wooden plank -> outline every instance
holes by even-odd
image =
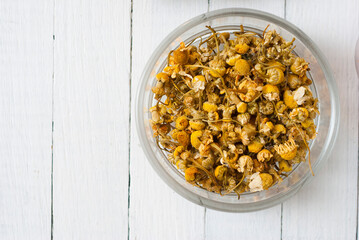
[[[53,7],[51,1],[10,1],[1,1],[0,8],[0,73],[1,77],[0,98],[0,154],[1,158],[0,165],[0,238],[5,240],[10,239],[50,239],[51,235],[51,141],[52,103],[53,43],[52,39],[53,25]]]
[[[281,216],[280,205],[278,206],[257,212],[245,213],[226,213],[207,209],[206,226],[206,239],[210,240],[225,239],[231,240],[238,239],[247,239],[251,240],[262,239],[279,239],[280,237]]]
[[[358,158],[358,81],[355,70],[354,61],[354,51],[355,43],[359,33],[359,17],[358,13],[359,7],[358,1],[352,0],[346,0],[339,3],[333,0],[328,1],[324,0],[313,2],[309,0],[300,1],[300,8],[297,1],[287,1],[287,19],[295,24],[310,36],[317,44],[329,61],[337,81],[341,104],[341,120],[338,140],[331,157],[321,171],[317,173],[313,181],[294,197],[283,205],[283,239],[356,239],[357,209],[357,180]]]
[[[275,0],[257,0],[253,1],[241,0],[210,0],[209,10],[215,10],[223,8],[247,8],[259,10],[264,11],[271,13],[280,17],[284,17],[285,10],[284,12],[284,10],[285,0],[281,0],[277,1]]]
[[[224,213],[207,209],[206,218],[206,238],[209,239],[243,239],[279,239],[281,234],[281,206],[279,205],[272,208],[262,211],[250,213]],[[210,10],[233,7],[252,8],[268,12],[276,15],[282,17],[284,16],[284,1],[265,1],[267,0],[253,1],[215,0],[211,0],[210,5]]]
[[[198,206],[186,200],[169,188],[157,175],[151,167],[141,149],[137,135],[135,123],[135,95],[139,81],[140,75],[147,60],[160,42],[166,35],[176,27],[185,21],[199,14],[207,11],[207,0],[195,1],[179,1],[173,0],[169,1],[146,1],[134,0],[133,9],[133,49],[132,54],[133,58],[132,85],[132,89],[131,154],[131,159],[130,172],[131,176],[130,199],[130,239],[204,239],[204,208]]]
[[[128,149],[129,109],[130,27],[130,1],[68,1],[56,1],[55,12],[55,60],[54,137],[54,168],[53,172],[54,204],[54,239],[126,239],[128,226],[128,165],[129,153]]]

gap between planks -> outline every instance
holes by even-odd
[[[129,82],[129,125],[128,146],[128,176],[128,191],[127,222],[128,226],[127,227],[127,239],[130,240],[130,205],[131,195],[130,197],[131,191],[131,174],[130,170],[131,164],[131,117],[132,97],[132,58],[133,38],[133,0],[131,0],[130,19],[130,61]]]
[[[53,177],[54,149],[54,99],[54,92],[55,72],[55,8],[56,4],[55,0],[53,0],[53,34],[52,39],[53,37],[52,46],[52,63],[53,67],[52,78],[52,116],[51,141],[51,205],[50,209],[51,213],[50,212],[51,220],[51,231],[50,229],[51,235],[51,240],[53,240],[54,219],[53,210]]]

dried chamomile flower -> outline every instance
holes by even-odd
[[[251,113],[249,114],[254,115],[258,113],[258,103],[254,102],[249,102],[248,105],[248,113]]]
[[[253,140],[248,146],[248,151],[252,153],[257,153],[263,148],[263,144],[257,139]]]
[[[176,49],[173,53],[173,59],[176,64],[178,64],[182,65],[187,63],[189,58],[189,54],[188,49],[187,50],[184,43],[181,43],[181,44],[180,48]]]
[[[280,100],[280,92],[278,87],[274,85],[268,84],[263,87],[263,94],[264,98],[265,98],[269,101],[276,101]]]
[[[185,129],[188,125],[188,121],[186,116],[181,116],[177,118],[176,121],[176,129],[181,130]]]
[[[287,129],[286,128],[283,124],[276,124],[274,127],[274,133],[279,134],[286,134]]]
[[[200,120],[190,120],[189,123],[190,127],[194,130],[201,130],[205,128],[206,126],[206,124]]]
[[[298,75],[293,74],[289,74],[288,77],[288,85],[292,90],[296,89],[302,85],[302,81]]]
[[[299,106],[304,104],[312,99],[312,94],[308,87],[300,87],[293,92],[293,97],[296,102]]]
[[[282,159],[279,163],[279,169],[284,172],[288,172],[292,171],[292,167],[291,166],[288,162],[289,161],[283,160]]]
[[[298,105],[295,99],[294,98],[293,92],[290,90],[286,90],[283,95],[284,104],[289,108],[292,109],[296,108]]]
[[[259,102],[259,111],[261,114],[268,115],[272,114],[274,111],[274,106],[272,102],[268,101],[263,101]]]
[[[287,107],[286,103],[285,105],[283,101],[280,101],[276,103],[276,111],[281,114],[285,112],[287,108]]]
[[[270,174],[266,173],[261,173],[257,172],[253,174],[250,177],[249,181],[250,181],[248,186],[249,186],[251,192],[255,192],[265,190],[269,188],[273,183],[273,178]]]
[[[243,92],[244,93],[240,93],[240,99],[245,102],[250,102],[252,101],[258,96],[259,92],[257,87],[259,86],[252,80],[245,79],[238,87],[239,92]]]
[[[227,167],[223,165],[218,165],[220,166],[217,166],[214,172],[215,177],[219,180],[222,181],[226,172],[227,172]]]
[[[202,161],[202,166],[207,169],[209,169],[213,167],[214,163],[214,159],[212,157],[208,157],[203,160]]]
[[[207,112],[216,112],[218,107],[217,106],[216,104],[208,102],[204,102],[206,103],[203,103],[203,110]]]
[[[234,68],[237,72],[239,76],[241,76],[248,75],[250,72],[250,66],[248,62],[246,60],[242,59],[238,59],[235,63]]]
[[[273,156],[273,155],[269,150],[265,149],[261,150],[259,153],[258,151],[257,157],[258,161],[262,162],[266,162],[270,160]]]
[[[179,144],[183,146],[187,146],[189,143],[189,137],[188,133],[184,131],[181,131],[176,134],[176,138]]]
[[[305,121],[308,117],[309,113],[307,109],[302,107],[299,107],[294,109],[290,112],[289,116],[292,121],[301,123],[301,122]]]
[[[238,171],[243,173],[246,172],[250,173],[253,169],[253,161],[251,157],[247,155],[243,155],[239,158],[238,163]]]
[[[237,115],[237,121],[243,126],[248,123],[249,123],[251,117],[249,113],[247,112],[243,113],[241,113]]]
[[[195,177],[198,172],[199,172],[197,168],[195,167],[190,167],[186,169],[185,172],[185,179],[189,182],[191,182],[195,180]]]
[[[202,136],[202,131],[194,131],[193,133],[192,131],[191,138],[191,144],[193,147],[198,149],[200,147],[201,143],[200,137]]]
[[[195,76],[192,80],[192,86],[195,92],[198,92],[200,90],[204,90],[205,88],[206,81],[204,76],[202,75],[199,75]]]
[[[227,64],[231,66],[234,66],[236,64],[237,60],[241,59],[241,55],[237,54],[236,55],[229,57],[226,61]]]
[[[216,56],[212,61],[209,62],[209,66],[212,70],[209,71],[210,74],[214,77],[219,77],[224,75],[226,71],[225,64],[226,64],[224,60],[220,59],[219,60]]]
[[[185,148],[182,146],[178,146],[174,151],[173,155],[174,157],[178,157],[183,151],[184,153]]]
[[[297,146],[292,138],[282,144],[278,145],[275,145],[274,148],[279,155],[284,159],[286,160],[290,160],[294,158],[296,156],[297,150]]]
[[[267,76],[266,80],[269,84],[276,85],[277,85],[283,82],[284,80],[284,75],[283,71],[279,68],[275,67],[276,68],[271,68],[267,70]]]
[[[297,57],[294,62],[291,66],[290,69],[293,73],[298,75],[300,76],[304,76],[308,68],[308,63],[302,58]]]

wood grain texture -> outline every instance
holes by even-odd
[[[1,1],[0,6],[0,101],[0,187],[0,239],[4,240],[13,239],[50,239],[51,235],[51,135],[52,110],[52,74],[53,70],[52,59],[52,18],[52,3],[47,1],[38,1],[36,6],[29,2],[17,1]]]
[[[55,8],[55,53],[54,140],[53,196],[54,208],[54,239],[126,239],[128,226],[128,166],[129,93],[130,45],[130,1],[73,1],[56,1]]]
[[[77,1],[65,0],[36,1],[2,0],[0,4],[0,114],[0,239],[51,239],[51,186],[52,138],[53,133],[53,239],[193,239],[283,239],[287,240],[356,239],[358,224],[357,188],[358,170],[358,133],[359,103],[358,94],[359,80],[356,75],[354,64],[354,46],[359,33],[359,2],[355,0],[344,0],[340,2],[332,0],[304,1],[288,0],[198,0],[194,1],[106,0]],[[288,19],[303,30],[316,42],[327,57],[333,69],[338,85],[341,101],[341,126],[338,142],[328,163],[315,177],[312,182],[284,204],[266,210],[253,213],[239,214],[222,213],[200,207],[184,199],[167,186],[152,169],[143,153],[136,133],[134,109],[135,94],[141,73],[147,60],[161,40],[176,27],[191,18],[207,11],[227,7],[242,7],[263,10]]]
[[[209,10],[215,10],[223,8],[250,8],[254,9],[268,12],[281,17],[284,17],[285,11],[285,0],[232,0],[210,0],[209,5]]]
[[[279,205],[272,208],[262,211],[250,213],[224,213],[207,209],[206,218],[206,238],[209,239],[228,239],[238,239],[240,237],[244,239],[279,239],[281,235],[281,206]],[[241,1],[225,0],[227,1],[219,0],[211,0],[210,5],[210,10],[232,7],[252,8],[268,12],[276,15],[282,17],[284,16],[284,1],[275,1],[273,0],[269,1],[263,0],[247,1],[243,0]]]
[[[341,2],[321,0],[316,2],[305,0],[298,6],[297,1],[287,1],[287,19],[297,25],[314,40],[327,58],[334,72],[339,92],[341,103],[341,120],[339,136],[331,158],[310,184],[283,205],[283,239],[356,239],[357,211],[357,180],[358,158],[358,81],[355,70],[354,61],[354,51],[355,43],[359,33],[359,2],[354,0],[346,0]]]
[[[247,213],[227,213],[211,210],[207,210],[206,227],[206,239],[210,240],[225,239],[229,240],[246,239],[252,240],[261,239],[280,239],[281,225],[281,216],[280,205],[275,207],[257,212]]]
[[[158,176],[151,167],[141,149],[137,135],[135,123],[134,104],[132,104],[131,145],[131,157],[130,172],[131,176],[130,197],[130,239],[152,239],[156,240],[163,239],[204,239],[204,208],[198,206],[184,199],[167,186]],[[197,15],[207,11],[207,0],[195,1],[178,1],[174,0],[168,1],[144,1],[134,0],[133,7],[133,47],[132,54],[133,58],[132,85],[132,102],[136,101],[135,94],[141,73],[145,65],[147,60],[162,39],[171,31],[176,27],[185,21]]]

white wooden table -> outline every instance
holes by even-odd
[[[1,0],[0,5],[0,230],[0,239],[66,239],[214,239],[358,239],[358,83],[354,63],[354,46],[359,33],[359,1],[355,0],[238,0],[85,0]],[[341,101],[341,126],[337,144],[328,163],[309,185],[283,204],[264,211],[242,214],[229,214],[202,208],[187,201],[170,189],[155,173],[145,158],[137,137],[134,118],[134,97],[144,65],[157,44],[179,24],[201,13],[225,7],[245,7],[264,10],[286,19],[298,26],[316,42],[329,60],[337,80]]]

